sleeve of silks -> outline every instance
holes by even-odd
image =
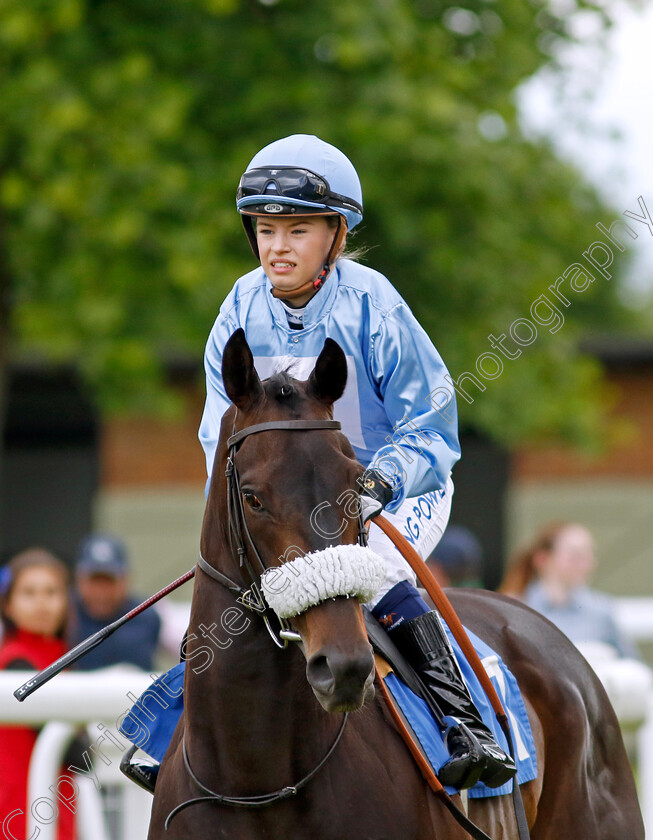
[[[239,327],[221,313],[216,320],[208,339],[205,351],[204,362],[206,377],[206,398],[204,410],[199,429],[198,437],[204,450],[208,477],[206,487],[207,496],[220,432],[222,417],[231,404],[225,392],[222,376],[222,357],[224,348],[229,338]]]
[[[394,431],[388,444],[377,451],[370,464],[388,481],[394,492],[393,501],[386,507],[389,512],[395,511],[405,499],[444,487],[453,466],[460,457],[456,401],[453,382],[437,350],[406,304],[400,303],[385,316],[374,336],[370,361],[371,371],[383,400],[386,413]]]

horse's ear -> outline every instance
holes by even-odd
[[[264,394],[262,385],[254,366],[253,356],[246,340],[244,330],[240,327],[228,340],[224,349],[222,363],[222,375],[226,393],[230,400],[241,410],[246,410],[253,406]]]
[[[341,397],[345,389],[347,378],[347,366],[345,354],[337,342],[330,338],[327,338],[308,381],[307,393],[322,402],[332,404]]]

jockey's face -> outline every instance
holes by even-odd
[[[257,217],[256,232],[261,264],[274,287],[283,291],[291,291],[316,278],[322,269],[332,244],[335,230],[330,227],[325,216],[308,216],[281,218]],[[304,296],[293,299],[293,305],[303,306],[313,295],[315,291],[311,290]]]

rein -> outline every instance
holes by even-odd
[[[328,751],[316,767],[294,785],[285,787],[271,793],[241,797],[218,794],[208,788],[197,778],[190,765],[184,733],[182,744],[184,764],[192,780],[206,795],[188,800],[175,807],[169,814],[164,825],[166,831],[170,822],[180,811],[191,805],[203,802],[211,802],[245,808],[259,808],[268,806],[294,795],[307,784],[324,766],[336,748],[344,731],[349,713],[345,713],[341,725],[334,741]]]
[[[373,521],[393,543],[411,567],[442,615],[480,682],[507,740],[511,756],[514,760],[514,746],[507,715],[500,699],[478,655],[453,607],[444,591],[420,556],[402,535],[387,519],[379,515]],[[429,767],[423,767],[424,762],[416,759],[427,781],[436,794],[443,800],[454,816],[473,838],[490,839],[465,817],[466,823],[461,822],[458,815],[465,816],[456,807]],[[515,775],[512,791],[513,805],[520,840],[529,840],[530,835],[520,788]],[[412,739],[406,729],[399,726],[412,753]],[[393,706],[389,693],[383,684],[384,695],[394,715],[396,711]],[[473,833],[472,828],[480,834]]]

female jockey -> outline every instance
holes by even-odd
[[[346,235],[362,220],[362,194],[358,176],[350,160],[338,149],[311,135],[292,135],[268,145],[253,158],[239,184],[236,202],[252,249],[261,266],[237,280],[221,308],[205,349],[207,397],[199,432],[210,478],[223,414],[230,405],[221,377],[222,352],[229,337],[243,327],[261,379],[292,363],[291,374],[300,380],[308,376],[327,337],[336,340],[346,354],[349,375],[345,392],[333,410],[366,472],[362,480],[362,502],[366,520],[384,510],[390,521],[409,538],[424,559],[439,541],[449,518],[453,488],[450,472],[460,455],[454,394],[444,377],[448,373],[438,353],[400,295],[383,275],[343,256]],[[457,719],[445,738],[451,757],[438,773],[442,783],[463,789],[480,780],[490,787],[498,787],[514,775],[515,767],[483,723],[460,674],[438,613],[430,610],[417,591],[415,575],[388,538],[376,526],[370,530],[369,545],[387,561],[387,581],[368,606],[431,691],[442,713]]]

